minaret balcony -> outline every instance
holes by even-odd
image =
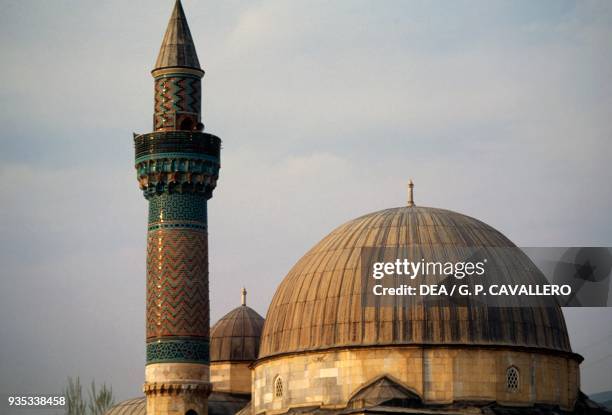
[[[167,155],[177,154],[193,156],[207,156],[212,160],[219,160],[221,145],[221,139],[214,135],[202,132],[192,131],[166,131],[162,132],[155,132],[138,135],[134,137],[136,165],[148,159],[152,159],[168,157]]]

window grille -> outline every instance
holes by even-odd
[[[519,387],[519,372],[517,368],[513,366],[512,366],[507,369],[506,376],[506,386],[507,390],[511,392],[515,392],[518,391]]]
[[[281,377],[277,377],[274,382],[274,396],[277,398],[279,398],[283,396],[283,383]]]

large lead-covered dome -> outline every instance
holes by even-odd
[[[277,290],[268,311],[262,335],[259,358],[283,354],[336,348],[381,345],[447,344],[452,345],[520,346],[571,352],[570,345],[562,312],[559,307],[500,308],[468,303],[463,305],[443,300],[436,303],[422,302],[416,307],[395,306],[382,308],[362,307],[361,300],[362,289],[361,274],[358,264],[363,247],[408,247],[417,245],[443,249],[449,252],[467,247],[516,247],[511,241],[495,229],[476,219],[448,210],[411,206],[384,210],[366,215],[348,222],[331,232],[299,260],[285,278]],[[517,249],[515,257],[508,262],[513,281],[527,283],[541,281],[542,275],[534,275],[534,267],[520,265],[532,262]]]

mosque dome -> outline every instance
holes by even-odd
[[[129,399],[121,402],[115,405],[108,410],[105,415],[146,415],[146,397],[138,397],[140,398]]]
[[[438,260],[446,257],[451,264],[468,259],[465,254],[474,250],[494,259],[487,266],[502,273],[487,273],[488,278],[498,277],[506,284],[540,285],[548,282],[529,258],[499,231],[474,218],[448,210],[414,206],[411,185],[408,205],[367,214],[339,226],[307,252],[291,269],[278,288],[269,307],[261,338],[259,358],[253,365],[253,413],[289,411],[293,408],[313,407],[312,414],[324,407],[347,411],[368,408],[378,411],[383,407],[417,408],[434,406],[460,412],[468,406],[479,414],[478,401],[503,406],[547,405],[571,411],[578,397],[580,356],[572,352],[562,311],[557,303],[531,296],[529,305],[515,304],[516,296],[502,305],[474,299],[442,296],[409,302],[402,295],[386,297],[384,307],[364,306],[364,294],[370,293],[369,262],[430,254]],[[431,284],[440,284],[446,277],[433,274]]]
[[[363,247],[404,248],[417,245],[452,253],[466,247],[488,247],[511,248],[516,246],[501,233],[490,226],[474,218],[448,210],[415,206],[410,202],[406,207],[392,208],[368,214],[343,224],[320,241],[297,262],[279,286],[269,308],[262,336],[259,358],[263,358],[291,353],[337,348],[391,345],[456,345],[515,346],[571,352],[569,340],[562,312],[559,307],[503,308],[471,304],[459,305],[449,300],[441,300],[434,303],[423,302],[417,307],[405,307],[398,299],[390,311],[373,307],[363,308],[361,304],[362,282],[358,264]],[[543,277],[524,254],[518,248],[505,263],[510,271],[513,281],[521,283],[542,282]]]
[[[259,350],[260,337],[264,323],[264,319],[254,310],[246,305],[246,290],[243,289],[243,300],[242,304],[225,315],[215,324],[211,330],[210,339],[210,356],[211,362],[239,362],[246,361],[250,362],[256,360]]]
[[[208,415],[233,415],[239,412],[248,402],[239,396],[231,394],[215,392],[213,391],[208,398]],[[104,415],[146,415],[146,397],[141,397],[123,401],[115,405],[108,410]]]

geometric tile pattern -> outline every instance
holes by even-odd
[[[147,339],[169,336],[184,336],[209,337],[209,316],[208,257],[207,234],[206,230],[182,228],[183,229],[161,229],[148,232],[147,261]]]
[[[164,340],[151,342],[147,344],[146,352],[147,362],[152,363],[179,362],[209,363],[209,344],[207,340],[185,339],[175,339],[171,340]]]
[[[149,225],[163,221],[197,221],[206,223],[207,219],[207,202],[205,196],[198,194],[173,194],[163,193],[151,197],[149,200]]]

